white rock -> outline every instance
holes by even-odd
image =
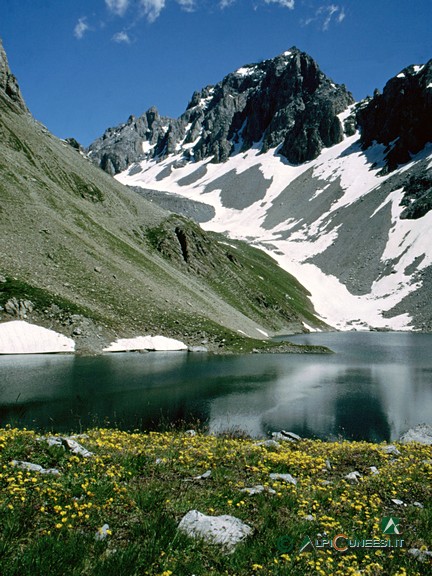
[[[79,443],[71,437],[64,437],[60,436],[58,437],[41,437],[36,439],[39,441],[46,441],[49,446],[58,446],[63,448],[67,447],[70,452],[81,456],[86,458],[93,456],[93,453],[89,451],[85,448]]]
[[[65,447],[62,442],[62,439],[58,437],[50,437],[46,438],[44,437],[40,437],[36,439],[39,441],[46,441],[49,447],[53,447],[54,446],[59,447],[65,450]]]
[[[189,352],[194,353],[206,353],[208,352],[208,348],[204,346],[189,346],[188,349]]]
[[[212,544],[221,545],[226,552],[230,552],[234,551],[236,545],[252,533],[252,528],[237,518],[229,515],[213,516],[208,516],[203,514],[196,510],[190,510],[182,519],[178,527],[178,529],[193,538],[201,538]]]
[[[51,330],[23,321],[18,320],[2,323],[0,325],[0,354],[31,354],[54,353],[67,353],[75,351],[75,342],[70,338]]]
[[[172,351],[187,350],[187,345],[178,340],[161,336],[140,336],[135,338],[125,339],[119,339],[111,343],[108,347],[103,349],[103,352],[114,352],[137,351],[143,350],[162,351]]]
[[[262,485],[256,485],[252,487],[246,487],[240,490],[241,492],[246,493],[250,495],[258,494],[263,492],[266,491],[271,494],[275,494],[277,492],[270,487],[266,487]]]
[[[24,461],[13,460],[11,463],[13,466],[18,468],[36,472],[43,474],[49,474],[58,475],[60,474],[59,470],[55,469],[56,468],[46,469],[40,465]]]
[[[432,557],[432,552],[427,550],[423,551],[419,549],[415,548],[408,549],[408,553],[414,556],[418,561],[422,562],[426,561],[428,557]]]
[[[399,455],[401,454],[399,450],[393,445],[388,445],[386,446],[382,446],[381,448],[384,452],[388,454]]]
[[[86,458],[89,457],[93,456],[93,453],[89,451],[76,441],[71,438],[67,437],[62,437],[62,439],[66,444],[71,452],[74,454],[76,454]]]
[[[296,442],[301,440],[300,436],[292,432],[288,432],[284,430],[279,431],[281,432],[274,432],[272,433],[272,437],[274,440]]]
[[[192,429],[190,429],[185,431],[185,435],[188,436],[193,437],[197,435],[197,432],[194,430]]]
[[[310,521],[314,521],[315,519],[313,515],[310,514],[306,516],[305,515],[304,520]]]
[[[432,445],[432,426],[425,424],[421,424],[409,430],[404,434],[400,437],[400,442],[404,443],[413,442],[418,442],[422,444],[428,445]]]
[[[417,501],[413,503],[413,506],[423,509],[424,507],[425,506],[421,503]]]
[[[379,470],[374,466],[369,467],[370,470],[373,475],[375,475],[379,474]]]
[[[326,463],[326,469],[330,471],[332,468],[330,461],[327,458],[325,465]]]
[[[100,529],[99,527],[95,535],[95,540],[101,541],[105,539],[108,535],[109,526],[108,524],[104,524]]]
[[[358,480],[361,476],[361,475],[357,470],[346,475],[345,478],[346,479],[350,481],[358,482]]]
[[[212,473],[211,470],[207,470],[207,471],[200,475],[194,477],[194,479],[198,480],[202,479],[206,479],[210,477]]]
[[[291,484],[296,485],[297,483],[297,479],[295,479],[292,475],[288,473],[284,474],[278,473],[270,473],[270,478],[274,480],[282,480]]]
[[[398,499],[391,499],[391,501],[395,504],[399,506],[404,505],[404,502],[402,500]]]
[[[256,446],[263,446],[267,448],[271,448],[280,449],[281,447],[280,443],[275,440],[270,439],[268,440],[255,443]]]

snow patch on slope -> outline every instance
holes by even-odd
[[[0,324],[0,354],[33,354],[56,353],[66,353],[75,351],[75,342],[71,339],[56,332],[24,321],[11,321]]]
[[[395,265],[392,273],[375,279],[369,294],[357,295],[350,293],[345,285],[335,276],[325,273],[309,259],[322,253],[338,240],[342,225],[331,225],[332,219],[372,195],[391,175],[379,176],[385,153],[384,145],[375,144],[364,151],[360,147],[359,134],[344,138],[340,144],[324,149],[318,158],[295,167],[278,154],[278,148],[262,153],[256,148],[231,156],[224,164],[212,164],[209,159],[172,169],[166,177],[168,166],[173,164],[172,157],[159,162],[141,162],[142,172],[129,176],[126,170],[116,178],[125,184],[175,193],[191,199],[206,202],[215,208],[215,217],[202,225],[205,229],[226,233],[233,238],[242,239],[256,245],[274,257],[283,268],[295,276],[312,294],[311,298],[316,310],[323,320],[339,329],[367,329],[371,326],[401,330],[411,330],[411,318],[407,313],[386,319],[383,315],[419,286],[413,275],[406,272],[406,268],[422,255],[430,253],[421,263],[421,269],[432,263],[432,256],[427,248],[432,222],[432,211],[420,220],[400,220],[402,191],[392,192],[371,214],[370,219],[387,205],[391,205],[390,230],[382,261],[393,260],[404,254]],[[264,197],[242,210],[224,207],[221,198],[221,189],[208,190],[211,184],[233,170],[238,175],[256,166],[269,183]],[[312,178],[320,188],[312,186],[304,192],[312,213],[307,217],[294,217],[290,210],[290,196],[286,194],[287,187],[308,170],[312,170]],[[269,230],[263,226],[270,209],[280,207],[281,219]],[[317,202],[326,197],[329,186],[339,191],[329,206],[324,203],[325,211],[316,210]],[[417,161],[432,151],[426,149],[399,171],[407,171]],[[181,185],[182,179],[197,175],[190,186]],[[341,122],[351,113],[349,109],[340,115]],[[247,190],[240,190],[240,194],[247,194]]]
[[[172,351],[187,350],[187,345],[178,340],[161,336],[140,336],[135,338],[123,339],[119,339],[112,343],[107,347],[103,349],[103,352],[114,352],[137,351],[143,350],[154,351]]]

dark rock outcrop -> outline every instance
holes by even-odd
[[[88,155],[91,160],[112,176],[124,170],[133,163],[143,159],[173,152],[178,138],[181,133],[181,122],[159,115],[157,108],[153,107],[138,118],[132,115],[125,124],[106,130],[102,137],[91,144],[88,150]]]
[[[343,85],[336,85],[320,71],[315,61],[309,56],[295,47],[276,58],[245,66],[228,75],[219,83],[194,93],[185,113],[177,120],[161,117],[154,107],[138,118],[131,116],[126,124],[107,130],[104,135],[89,146],[89,158],[110,174],[118,173],[134,162],[149,158],[162,158],[175,152],[183,154],[180,163],[212,157],[213,162],[224,162],[231,154],[249,149],[253,144],[259,143],[262,152],[280,145],[280,153],[292,163],[296,164],[316,158],[323,147],[327,147],[340,142],[343,136],[343,128],[337,115],[353,103],[352,96]]]
[[[21,111],[26,112],[27,108],[23,98],[22,97],[18,83],[15,77],[10,70],[7,58],[1,39],[0,40],[0,90],[4,92],[8,97],[12,101],[16,104]]]
[[[417,219],[422,217],[432,209],[432,174],[425,173],[420,176],[414,175],[409,176],[404,184],[404,196],[401,202],[401,205],[406,206],[401,215],[401,219]]]
[[[432,142],[432,59],[427,64],[420,66],[409,66],[386,84],[382,94],[376,92],[373,98],[364,106],[359,109],[357,115],[357,121],[360,127],[362,144],[365,149],[375,141],[388,146],[386,158],[388,172],[396,169],[399,164],[403,164],[410,160],[411,154],[415,154],[422,150],[427,142]]]

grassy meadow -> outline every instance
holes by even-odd
[[[298,442],[281,442],[280,446],[262,446],[255,440],[227,435],[218,437],[177,431],[144,433],[102,429],[91,430],[76,439],[93,454],[88,458],[73,454],[59,446],[51,446],[34,431],[6,428],[0,430],[0,576],[111,576],[165,576],[264,575],[285,576],[325,575],[346,576],[353,574],[393,576],[432,574],[432,557],[422,553],[431,549],[432,519],[432,447],[418,444],[397,445],[387,453],[384,445],[362,442],[302,440]],[[218,546],[190,538],[176,529],[181,519],[192,508],[210,516],[229,514],[237,517],[253,528],[253,534],[238,545],[233,553],[227,554]],[[331,539],[342,533],[350,540],[387,541],[385,548],[355,546],[343,551],[323,546],[300,552],[307,536],[314,544]],[[19,468],[13,461],[25,461],[41,465],[45,469],[56,468],[60,474],[47,474]],[[396,517],[402,535],[383,535],[382,518]],[[290,473],[298,484],[270,478],[270,473]],[[262,493],[251,495],[240,490],[260,484],[265,487]],[[361,474],[351,481],[345,477],[354,470]],[[408,552],[413,548],[421,550],[420,559]],[[388,547],[398,539],[403,539],[403,546]],[[195,478],[209,470],[212,475],[203,479]],[[338,539],[339,547],[348,540]]]

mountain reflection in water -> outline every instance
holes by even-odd
[[[329,355],[274,355],[214,356],[180,353],[118,354],[87,358],[68,356],[0,356],[0,426],[8,424],[61,431],[75,431],[97,425],[146,430],[197,421],[205,422],[211,432],[241,430],[253,436],[263,436],[274,430],[289,429],[305,437],[338,438],[379,441],[396,439],[407,429],[421,422],[432,424],[432,335],[397,333],[329,333],[294,337],[294,341],[330,346],[337,354]]]

